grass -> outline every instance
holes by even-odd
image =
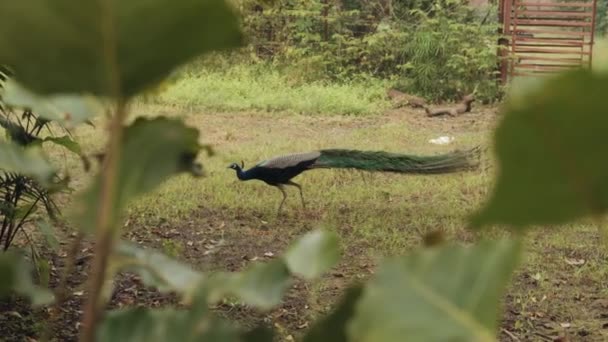
[[[471,242],[477,237],[466,228],[467,217],[481,206],[492,184],[493,168],[458,174],[431,176],[411,176],[320,170],[303,173],[297,180],[304,188],[307,208],[302,210],[296,190],[290,189],[283,216],[276,218],[275,211],[281,198],[279,191],[258,181],[240,182],[227,167],[232,162],[244,160],[247,167],[273,155],[335,147],[382,150],[416,154],[433,153],[480,144],[488,145],[496,120],[495,109],[476,107],[472,114],[447,120],[425,118],[419,111],[397,111],[380,116],[348,117],[337,115],[311,116],[283,113],[195,113],[184,115],[167,106],[139,106],[134,109],[139,113],[161,112],[183,116],[188,123],[200,129],[202,142],[214,145],[218,154],[213,157],[201,156],[208,175],[202,179],[180,176],[169,180],[156,191],[135,201],[128,210],[129,227],[126,236],[174,254],[202,269],[233,269],[247,266],[251,257],[260,257],[267,252],[280,253],[297,237],[314,228],[322,227],[339,232],[343,249],[342,263],[334,270],[342,277],[326,277],[318,283],[300,287],[296,295],[288,296],[279,310],[294,310],[292,315],[273,319],[281,328],[285,336],[298,333],[298,327],[328,309],[328,304],[337,298],[348,284],[370,274],[379,258],[390,255],[403,255],[420,246],[426,233],[440,229],[450,241]],[[503,327],[523,340],[537,340],[540,336],[587,336],[588,340],[604,340],[601,297],[607,294],[601,285],[608,274],[608,266],[599,246],[599,235],[594,224],[585,222],[559,227],[543,227],[527,236],[527,252],[505,299]],[[89,148],[96,149],[100,131],[84,127],[75,133]],[[217,253],[208,255],[191,246],[201,237],[206,241],[222,241],[223,245]],[[454,136],[456,142],[448,147],[432,145],[427,140],[446,134]],[[237,314],[231,309],[229,315],[246,323],[257,319],[254,313]],[[158,239],[152,232],[160,228],[177,232],[168,240]],[[481,235],[490,238],[507,234],[499,229]],[[584,260],[583,264],[571,264],[568,260]],[[501,340],[510,341],[508,336],[501,333]]]
[[[189,73],[167,88],[154,100],[139,101],[133,108],[135,115],[162,114],[181,117],[201,132],[201,142],[213,145],[217,153],[214,157],[200,156],[206,171],[206,178],[196,179],[183,175],[172,178],[155,191],[134,201],[128,208],[125,236],[188,262],[203,270],[235,270],[248,266],[253,258],[262,258],[268,252],[281,254],[293,240],[310,230],[321,227],[338,232],[343,249],[342,261],[332,272],[341,276],[327,276],[319,282],[301,286],[285,299],[285,303],[270,316],[287,336],[301,331],[298,327],[324,312],[349,284],[370,275],[379,259],[386,256],[406,254],[421,245],[427,233],[440,229],[448,240],[467,243],[481,237],[492,238],[509,234],[498,229],[478,234],[467,229],[467,218],[481,206],[491,188],[495,170],[491,168],[449,175],[411,176],[327,170],[316,170],[304,173],[295,180],[303,186],[307,207],[302,209],[296,190],[290,188],[283,215],[276,217],[276,210],[281,198],[279,191],[259,181],[240,182],[228,165],[243,160],[247,168],[271,156],[327,148],[347,148],[419,154],[437,153],[477,145],[489,145],[497,119],[496,108],[475,106],[472,113],[449,119],[428,118],[419,110],[385,111],[384,86],[379,83],[340,85],[292,83],[278,72],[237,65],[223,72]],[[607,304],[597,301],[608,294],[602,285],[608,273],[607,258],[601,250],[597,228],[588,221],[559,227],[542,227],[527,236],[526,253],[505,299],[502,327],[525,341],[538,340],[540,336],[568,335],[593,341],[608,338],[602,327]],[[96,129],[84,125],[74,132],[86,152],[100,151],[103,143],[103,123],[99,122]],[[252,312],[235,310],[232,306],[226,315],[246,323],[261,319]],[[608,40],[596,45],[596,64],[608,60]],[[443,135],[455,136],[455,142],[447,146],[432,145],[428,140]],[[68,160],[70,170],[79,169],[79,161],[62,153],[56,157]],[[75,187],[83,187],[89,176],[74,173]],[[500,340],[511,341],[503,332]],[[219,246],[210,252],[208,245]]]
[[[154,193],[139,200],[130,207],[130,215],[148,223],[187,215],[202,205],[230,213],[245,211],[254,212],[265,220],[273,219],[280,197],[280,191],[256,181],[240,182],[227,167],[230,163],[244,160],[247,168],[266,158],[285,153],[336,147],[393,151],[414,154],[443,152],[448,149],[469,147],[487,138],[475,130],[466,130],[458,134],[456,145],[445,148],[429,144],[428,140],[448,132],[408,127],[397,118],[363,118],[359,119],[337,116],[318,118],[298,115],[249,113],[233,114],[199,114],[186,116],[187,121],[201,130],[202,141],[215,147],[217,155],[211,158],[201,157],[208,176],[202,180],[183,175],[170,180]],[[476,201],[462,203],[463,195],[468,193],[477,198],[484,194],[479,193],[480,184],[485,178],[470,174],[431,177],[369,174],[332,170],[314,170],[301,176],[308,207],[306,213],[317,217],[329,225],[339,222],[355,226],[355,233],[363,237],[389,241],[397,247],[436,225],[438,221],[431,217],[425,223],[412,216],[411,228],[413,236],[405,237],[402,216],[432,210],[442,211],[449,216],[463,218]],[[298,192],[288,190],[290,195],[286,204],[286,214],[291,219],[297,219],[300,213]],[[78,134],[84,145],[93,148],[97,132],[84,127]],[[378,224],[385,224],[390,232],[378,228]],[[388,214],[388,222],[379,219]],[[433,189],[434,195],[424,190]],[[454,228],[462,226],[451,222]]]
[[[593,69],[604,72],[608,72],[608,37],[604,37],[599,39],[595,42],[593,54]]]
[[[275,69],[262,65],[238,64],[227,68],[193,72],[186,72],[173,83],[166,86],[152,101],[157,104],[175,106],[189,110],[199,111],[204,110],[227,112],[242,111],[285,111],[304,114],[338,114],[355,115],[378,114],[389,105],[385,98],[385,83],[375,80],[345,84],[334,84],[323,82],[303,83],[290,81],[290,79]]]

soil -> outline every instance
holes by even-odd
[[[294,238],[313,228],[291,231],[285,230],[283,235],[275,233],[278,226],[289,226],[288,222],[277,222],[271,225],[243,212],[228,215],[202,208],[179,225],[162,222],[152,229],[137,229],[139,223],[130,221],[131,229],[126,238],[143,246],[163,250],[163,241],[170,240],[176,245],[185,246],[177,258],[203,271],[219,270],[226,271],[240,271],[254,260],[269,260],[284,251]],[[325,276],[324,289],[312,304],[309,298],[310,284],[300,280],[296,281],[286,295],[282,304],[269,312],[260,312],[248,307],[229,303],[222,303],[213,308],[218,315],[235,320],[245,327],[252,327],[262,324],[273,324],[275,329],[292,332],[303,331],[310,324],[312,316],[329,310],[333,301],[339,298],[344,288],[355,279],[368,276],[374,267],[370,261],[361,258],[357,248],[344,251],[342,262],[334,271]],[[82,317],[83,304],[86,299],[86,284],[92,253],[92,244],[85,242],[80,251],[75,268],[68,281],[69,294],[53,327],[53,334],[57,341],[76,341]],[[25,300],[15,297],[0,302],[0,335],[4,341],[35,341],[42,335],[43,323],[49,319],[48,309],[33,310]],[[179,305],[176,296],[163,294],[142,284],[138,276],[130,273],[122,273],[117,277],[108,309],[135,306],[157,307]],[[45,255],[52,263],[50,288],[56,287],[67,255],[63,252]],[[66,250],[74,236],[63,243]]]

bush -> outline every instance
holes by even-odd
[[[598,0],[597,7],[596,30],[598,35],[603,36],[608,35],[608,0]]]
[[[47,242],[54,244],[55,239],[43,223],[34,221],[40,221],[42,217],[37,213],[40,208],[44,209],[48,218],[55,221],[60,212],[53,198],[54,194],[68,190],[68,177],[60,177],[56,172],[45,178],[19,172],[3,164],[0,168],[0,249],[5,252],[10,248],[17,234],[24,233],[36,259],[37,254],[33,241],[25,231],[26,225],[33,225],[41,228]],[[4,84],[8,81],[10,73],[6,67],[0,66],[0,127],[10,143],[15,146],[17,150],[30,150],[35,147],[39,147],[46,141],[66,148],[70,151],[80,155],[80,147],[70,136],[68,130],[61,125],[57,125],[61,132],[66,134],[62,136],[56,136],[53,132],[51,120],[37,116],[29,109],[25,108],[19,110],[3,102]],[[44,138],[43,133],[49,133]],[[9,157],[9,163],[14,161]],[[2,153],[8,153],[4,149]]]
[[[502,92],[496,81],[495,72],[497,68],[497,46],[496,23],[488,19],[493,7],[482,13],[477,13],[465,3],[457,1],[419,1],[411,2],[397,1],[385,3],[347,1],[340,5],[326,1],[280,0],[277,5],[268,8],[244,6],[245,24],[251,44],[250,51],[256,58],[271,61],[282,66],[289,77],[301,82],[324,80],[339,82],[373,78],[397,80],[396,86],[406,91],[424,96],[431,100],[452,100],[476,89],[479,100],[489,102],[500,98]]]
[[[495,72],[497,63],[496,54],[496,45],[497,37],[493,33],[492,26],[471,25],[446,17],[426,18],[412,33],[412,37],[404,48],[407,54],[407,63],[399,66],[404,72],[405,85],[404,90],[418,93],[432,100],[451,99],[458,99],[465,94],[475,90],[479,99],[483,101],[493,101],[499,96],[500,91]]]

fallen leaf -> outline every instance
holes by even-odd
[[[598,299],[593,302],[594,307],[595,306],[599,306],[598,305],[602,307],[603,308],[608,308],[608,299]]]
[[[579,266],[585,264],[585,260],[583,259],[573,259],[565,258],[565,262],[570,265]]]
[[[8,315],[16,317],[21,319],[23,318],[18,312],[14,311],[11,311],[7,313]]]

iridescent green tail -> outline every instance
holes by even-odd
[[[479,166],[480,147],[477,147],[472,149],[463,151],[455,151],[445,154],[430,156],[420,156],[392,153],[380,151],[367,151],[336,149],[320,150],[321,155],[310,168],[349,168],[370,171],[378,171],[404,173],[417,173],[426,174],[447,173],[474,169]]]

